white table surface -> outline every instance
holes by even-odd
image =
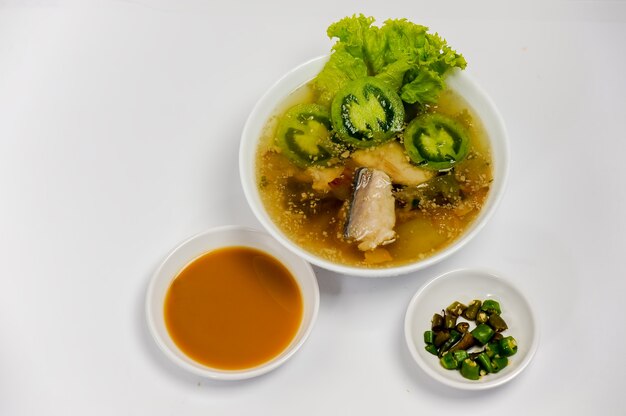
[[[514,415],[531,414],[623,414],[625,323],[626,176],[623,169],[626,156],[626,4],[622,2],[463,2],[378,1],[359,6],[343,0],[240,2],[152,0],[121,1],[4,0],[0,8],[0,415],[208,415],[227,414],[318,415],[480,414]],[[478,237],[451,258],[431,268],[402,277],[372,280],[337,275],[316,268],[322,297],[318,321],[307,343],[283,368],[246,382],[215,382],[187,374],[166,360],[149,336],[143,314],[144,296],[149,278],[168,251],[185,238],[213,226],[233,223],[260,227],[245,201],[239,182],[237,160],[240,132],[252,105],[270,85],[293,66],[330,50],[324,29],[333,21],[358,11],[379,18],[406,17],[442,34],[469,62],[468,70],[496,102],[508,126],[512,151],[509,188],[497,212]],[[403,313],[413,293],[434,276],[458,267],[484,267],[498,270],[527,294],[540,318],[542,340],[534,361],[517,379],[495,390],[473,393],[454,390],[430,380],[411,361],[402,336]]]

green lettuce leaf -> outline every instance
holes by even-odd
[[[382,27],[373,26],[374,18],[361,15],[343,18],[329,27],[327,33],[330,38],[337,38],[329,61],[314,81],[314,88],[318,91],[321,103],[329,104],[336,93],[349,81],[360,77],[375,76],[382,80],[397,91],[405,103],[426,105],[436,102],[439,94],[445,87],[444,76],[454,68],[464,69],[466,65],[465,59],[447,45],[446,41],[437,34],[430,34],[427,27],[415,24],[403,19],[393,19],[385,21]]]
[[[342,47],[337,47],[330,57],[323,69],[313,81],[313,86],[318,94],[318,102],[323,105],[329,106],[337,92],[350,81],[357,79],[366,77],[368,74],[367,68],[363,60],[351,54]]]

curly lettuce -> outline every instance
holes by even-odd
[[[328,27],[327,34],[331,39],[337,38],[331,56],[323,69],[314,80],[313,85],[319,96],[319,102],[328,105],[339,90],[350,81],[368,76],[375,76],[396,90],[405,103],[425,105],[436,103],[439,93],[445,88],[444,75],[454,68],[464,69],[467,65],[464,57],[449,47],[446,41],[437,34],[428,33],[428,27],[415,24],[404,19],[392,19],[385,21],[381,27],[373,26],[375,19],[361,14],[339,20]]]

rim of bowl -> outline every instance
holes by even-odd
[[[269,118],[276,114],[276,107],[291,93],[311,80],[323,67],[330,55],[323,55],[300,64],[279,78],[258,100],[247,119],[242,132],[239,153],[239,171],[241,184],[247,201],[256,218],[273,237],[291,251],[317,266],[340,274],[374,278],[401,275],[426,268],[439,262],[455,253],[473,239],[492,217],[504,194],[508,177],[510,153],[507,131],[502,116],[493,101],[471,76],[464,71],[455,70],[446,79],[447,86],[454,90],[462,88],[474,95],[472,101],[480,103],[488,110],[490,124],[487,126],[486,116],[478,112],[467,97],[459,93],[468,103],[479,118],[488,135],[491,148],[494,167],[494,180],[484,206],[465,232],[453,243],[429,257],[403,265],[385,268],[364,268],[335,263],[320,257],[297,245],[279,229],[269,216],[260,198],[255,179],[256,172],[255,163],[258,141]],[[494,142],[492,136],[497,136],[501,152],[497,159],[494,155]],[[287,83],[294,86],[285,94],[277,96],[277,92]],[[314,73],[311,77],[303,78],[301,74]]]
[[[280,353],[268,361],[257,366],[245,369],[235,370],[224,370],[212,368],[196,362],[194,365],[184,360],[171,349],[164,340],[162,332],[156,327],[156,313],[163,313],[163,307],[156,311],[152,305],[156,294],[155,287],[165,267],[179,251],[192,242],[207,235],[228,232],[248,233],[265,239],[274,240],[268,233],[249,227],[234,225],[226,225],[208,229],[191,236],[175,246],[167,255],[152,275],[146,292],[145,305],[145,315],[150,334],[159,348],[169,359],[180,367],[194,374],[217,380],[243,380],[259,376],[269,372],[281,366],[287,361],[298,351],[308,338],[314,326],[318,316],[320,300],[319,287],[316,276],[310,264],[289,250],[282,250],[280,256],[264,251],[275,258],[295,276],[296,274],[286,263],[284,256],[291,257],[294,262],[298,262],[305,272],[307,278],[312,285],[312,296],[305,299],[302,288],[300,288],[303,297],[303,301],[312,303],[312,310],[308,324],[304,326],[306,318],[304,311],[301,325],[290,344]],[[169,277],[168,287],[178,274]],[[197,257],[186,259],[188,264]],[[164,298],[157,302],[163,306]],[[224,245],[219,248],[230,247],[235,245]],[[294,341],[301,331],[300,339]],[[205,253],[218,248],[207,249]],[[178,348],[180,354],[187,355],[182,351]],[[246,243],[242,243],[240,247],[246,247]],[[279,248],[284,249],[282,245],[278,243]],[[166,336],[171,339],[166,329]],[[264,250],[254,247],[259,250]]]
[[[516,284],[505,278],[498,271],[484,267],[478,268],[460,268],[446,272],[431,279],[422,285],[412,297],[407,306],[404,321],[404,331],[405,343],[414,362],[430,377],[448,386],[465,390],[485,390],[500,386],[512,380],[526,369],[534,357],[539,346],[540,340],[540,332],[539,327],[534,309],[528,299]],[[414,331],[412,324],[412,319],[417,302],[421,295],[433,285],[449,277],[461,273],[478,273],[484,276],[498,281],[515,294],[528,310],[528,317],[532,327],[532,341],[525,356],[515,369],[500,378],[480,383],[470,384],[457,381],[446,377],[427,366],[419,355],[412,335]]]

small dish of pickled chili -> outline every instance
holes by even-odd
[[[405,339],[412,358],[424,372],[436,380],[451,387],[470,390],[482,390],[502,385],[518,375],[529,365],[539,345],[539,333],[533,309],[521,291],[498,273],[480,269],[461,269],[446,273],[431,280],[418,290],[409,303],[405,317]]]

